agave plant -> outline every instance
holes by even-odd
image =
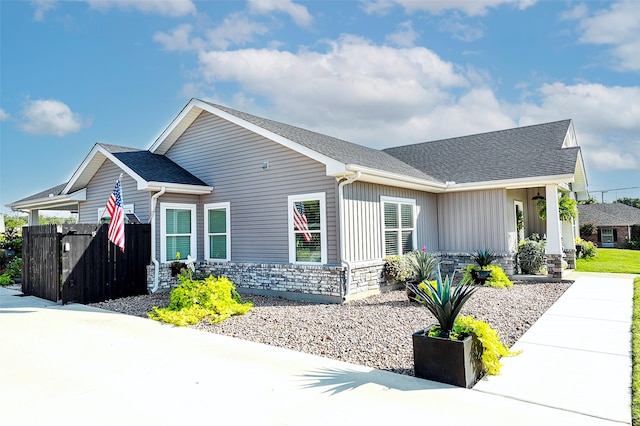
[[[435,317],[438,322],[440,327],[438,337],[449,338],[453,329],[455,320],[464,305],[478,288],[468,285],[471,282],[465,278],[456,285],[453,285],[455,273],[452,274],[451,278],[447,275],[443,281],[439,268],[436,275],[436,285],[416,285],[412,283],[408,285],[411,291],[415,293],[414,299],[425,306]]]
[[[472,260],[479,265],[478,266],[482,268],[488,266],[496,260],[496,255],[489,249],[486,250],[477,250],[475,254],[473,255]]]
[[[437,258],[434,254],[427,252],[426,245],[420,250],[415,250],[407,254],[407,259],[413,274],[413,279],[417,284],[430,279],[438,265]]]

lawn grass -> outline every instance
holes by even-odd
[[[577,259],[576,267],[576,271],[583,272],[596,272],[617,273],[640,274],[640,250],[631,250],[604,248],[598,248],[596,258],[586,259]]]
[[[636,426],[640,425],[640,277],[634,280],[634,293],[633,310],[632,333],[632,425]]]

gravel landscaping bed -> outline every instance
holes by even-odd
[[[244,299],[253,301],[254,309],[245,315],[232,317],[223,323],[213,324],[202,322],[192,327],[200,330],[286,348],[307,353],[403,374],[413,375],[412,333],[435,322],[434,318],[426,308],[408,300],[404,290],[398,290],[343,304],[316,304],[255,295],[246,295]],[[524,333],[565,291],[572,284],[571,280],[558,283],[516,282],[512,288],[500,289],[481,287],[471,298],[462,310],[462,315],[470,315],[487,322],[497,331],[502,341],[508,346],[512,346]],[[169,293],[159,293],[151,295],[130,297],[93,304],[92,306],[133,315],[144,317],[153,306],[166,307],[169,301]]]

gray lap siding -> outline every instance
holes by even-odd
[[[198,197],[198,259],[204,259],[204,204],[229,202],[231,206],[231,261],[236,262],[266,262],[289,263],[288,232],[288,195],[324,192],[326,199],[326,222],[328,264],[339,263],[337,236],[336,179],[327,176],[324,165],[257,134],[208,113],[203,112],[165,155],[214,188],[212,194]],[[269,162],[269,169],[263,169],[263,162]],[[168,201],[169,196],[162,196],[160,202]]]

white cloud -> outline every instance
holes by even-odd
[[[33,19],[38,22],[42,22],[45,18],[45,14],[50,10],[54,9],[57,5],[57,0],[33,0],[31,3],[34,8],[35,8],[34,15]]]
[[[0,122],[5,121],[9,119],[10,119],[10,115],[2,108],[0,108]]]
[[[203,40],[199,38],[191,38],[192,28],[191,24],[183,24],[173,29],[170,33],[158,32],[153,35],[153,39],[164,47],[165,50],[172,51],[177,51],[198,50],[204,47],[205,44]]]
[[[572,85],[557,83],[544,85],[537,90],[541,97],[538,104],[523,104],[516,107],[522,125],[573,118],[580,145],[585,147],[585,161],[591,166],[598,170],[627,169],[640,168],[640,121],[636,118],[640,116],[640,87],[614,87],[588,83]]]
[[[265,25],[251,20],[243,14],[232,14],[224,19],[221,25],[207,32],[207,37],[210,45],[216,48],[225,49],[232,45],[241,45],[254,41],[254,35],[261,35],[266,34],[269,30]]]
[[[259,14],[268,14],[272,12],[282,12],[289,15],[298,26],[307,27],[311,25],[313,18],[305,6],[296,4],[289,0],[249,0],[249,8],[251,12]]]
[[[36,100],[28,101],[22,111],[22,121],[19,126],[24,132],[37,135],[52,135],[61,137],[71,133],[76,133],[83,127],[87,127],[90,123],[84,123],[82,118],[71,110],[67,105],[60,101],[52,99],[46,100]]]
[[[579,6],[568,12],[563,16],[568,19],[572,18],[579,20],[578,28],[581,33],[580,42],[587,44],[606,45],[611,47],[611,54],[614,60],[613,66],[622,71],[635,71],[640,70],[640,23],[640,8],[636,1],[622,1],[611,4],[609,9],[598,10],[589,16],[584,7]]]
[[[431,1],[409,0],[393,0],[393,2],[403,7],[408,13],[413,13],[417,11],[425,11],[434,14],[440,14],[449,10],[459,11],[469,16],[475,16],[486,15],[489,9],[498,7],[507,4],[516,5],[522,10],[527,8],[534,4],[537,0],[453,0]],[[383,0],[381,1],[372,1],[364,2],[364,10],[369,13],[385,14],[390,8],[390,0]]]
[[[415,41],[419,35],[414,29],[411,21],[406,21],[399,24],[399,30],[396,32],[387,36],[386,39],[391,42],[399,46],[406,47],[413,46]]]
[[[165,16],[174,17],[180,17],[196,13],[196,7],[192,0],[86,0],[90,7],[99,10],[107,10],[114,7],[121,9],[134,9],[144,13],[153,13]]]

